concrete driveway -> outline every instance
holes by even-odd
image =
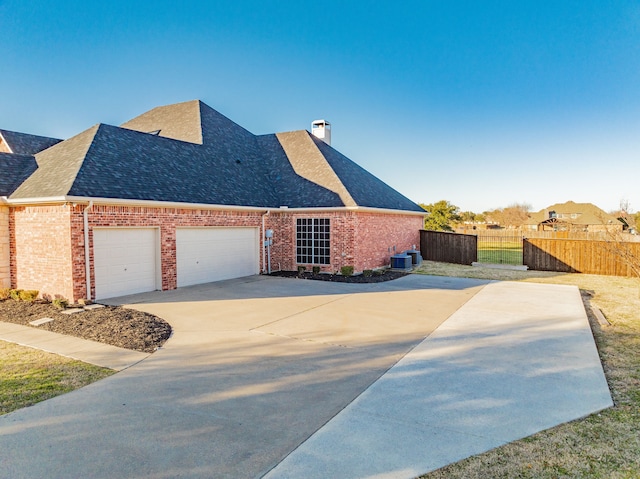
[[[356,285],[255,276],[243,279],[121,298],[117,302],[164,317],[175,329],[165,347],[130,369],[64,396],[0,417],[0,477],[85,477],[100,478],[143,477],[147,478],[202,477],[255,478],[270,472],[271,477],[309,477],[309,470],[300,475],[300,462],[294,458],[294,465],[271,470],[293,451],[325,426],[393,366],[486,286],[486,281],[411,275],[392,282]],[[316,458],[308,466],[320,477],[326,477]],[[592,409],[606,407],[606,398],[601,393]],[[346,468],[343,477],[374,477],[364,472],[348,473]],[[603,377],[601,369],[595,380],[601,391]],[[351,462],[369,461],[367,457],[354,457]],[[406,473],[383,477],[412,477]],[[497,298],[486,298],[495,305]]]

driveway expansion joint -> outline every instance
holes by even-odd
[[[249,330],[250,332],[287,339],[291,339],[291,340],[325,345],[335,347],[346,349],[358,349],[344,344],[333,343],[323,341],[319,341],[311,339],[292,336],[273,333],[259,330],[260,329],[253,329]]]
[[[287,316],[284,316],[269,322],[260,325],[250,329],[250,331],[259,329],[294,317],[314,310],[322,308],[328,305],[336,302],[345,300],[354,294],[346,294],[333,299],[333,300],[322,303],[303,310],[297,311],[294,313]]]

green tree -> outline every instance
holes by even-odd
[[[466,211],[459,214],[461,222],[470,223],[481,223],[485,221],[485,215],[482,213],[475,213],[471,211]]]
[[[419,204],[423,209],[429,213],[425,219],[424,226],[425,230],[444,231],[453,231],[452,224],[460,221],[459,211],[458,207],[445,200],[442,200],[432,204]]]

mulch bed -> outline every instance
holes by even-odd
[[[15,323],[30,326],[28,322],[45,318],[55,319],[36,328],[96,341],[128,349],[144,352],[152,352],[163,345],[171,334],[171,327],[166,321],[147,313],[121,307],[107,306],[70,315],[64,314],[50,303],[17,301],[12,299],[0,301],[0,321]]]
[[[373,275],[367,277],[362,274],[357,275],[347,276],[336,274],[305,272],[300,274],[296,271],[286,271],[272,272],[271,276],[301,279],[325,281],[349,283],[378,283],[393,280],[407,275],[409,273],[387,270],[380,271],[376,271]]]

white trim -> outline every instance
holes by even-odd
[[[59,196],[55,197],[31,198],[22,198],[10,199],[2,196],[3,201],[10,205],[31,205],[65,203],[82,203],[87,204],[92,200],[94,205],[131,206],[161,208],[195,209],[212,210],[251,211],[266,213],[268,210],[272,213],[297,213],[330,212],[335,211],[342,212],[346,211],[425,216],[428,212],[422,212],[371,207],[354,206],[342,207],[306,207],[300,208],[282,207],[278,208],[264,207],[209,204],[160,201],[156,200],[139,200],[131,199],[67,196]]]
[[[12,205],[41,205],[46,204],[77,203],[88,204],[89,201],[93,201],[94,206],[100,205],[123,206],[141,207],[164,208],[195,209],[228,210],[264,212],[267,208],[261,207],[226,205],[198,204],[192,203],[170,202],[151,200],[143,200],[112,198],[65,196],[59,196],[55,197],[31,198],[7,198],[6,203]]]

